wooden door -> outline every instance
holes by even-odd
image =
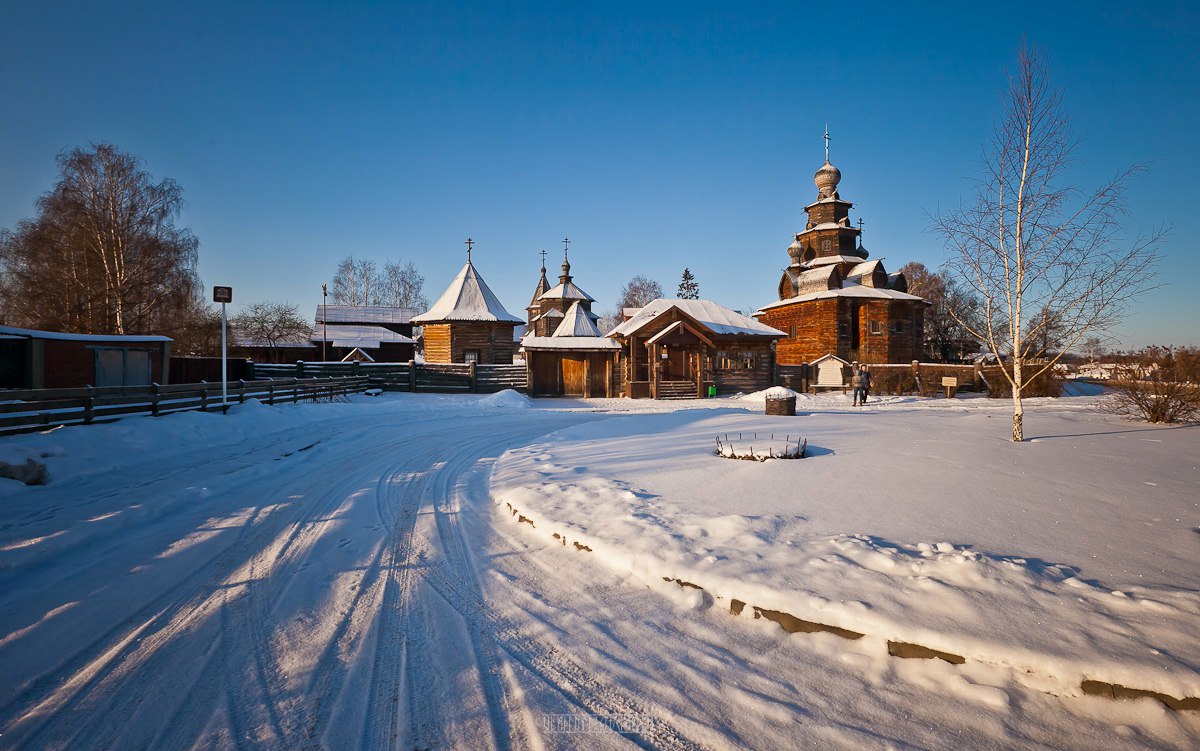
[[[663,381],[685,381],[691,379],[690,352],[678,347],[673,347],[668,350],[668,357],[664,362],[665,368]]]
[[[530,360],[530,370],[533,381],[531,388],[533,394],[545,396],[556,396],[560,394],[559,385],[559,376],[558,359],[556,355],[542,352],[531,351],[526,355]]]
[[[588,396],[599,398],[608,396],[608,371],[609,356],[602,353],[593,353],[588,355]]]
[[[562,367],[563,394],[569,396],[583,396],[585,381],[585,361],[584,356],[577,355],[573,356],[564,356],[561,361]]]

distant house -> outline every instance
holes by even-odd
[[[430,310],[412,318],[410,322],[424,326],[424,356],[427,363],[446,363],[512,364],[513,359],[514,342],[513,329],[525,322],[507,312],[468,258],[467,262]]]
[[[385,362],[406,362],[414,358],[416,341],[413,337],[413,318],[419,311],[413,308],[376,306],[317,305],[312,343],[319,353],[324,343],[324,358],[328,361],[353,359],[360,361]]]
[[[61,333],[0,326],[0,388],[70,388],[88,386],[134,386],[168,382],[171,338],[163,336],[92,335]]]
[[[237,338],[233,345],[234,351],[259,363],[283,363],[329,361],[407,362],[414,359],[416,342],[413,337],[412,317],[417,311],[412,308],[376,306],[317,305],[312,331],[292,341],[269,343]]]
[[[577,300],[567,310],[557,328],[548,336],[527,335],[520,344],[527,364],[529,393],[534,396],[561,396],[610,397],[618,395],[620,376],[617,359],[622,346],[616,340],[603,336],[581,302]]]
[[[773,375],[773,343],[786,335],[782,332],[711,301],[660,298],[638,310],[606,335],[621,343],[620,361],[625,395],[635,398],[693,398],[706,395],[711,386],[720,394],[757,391],[771,386]]]

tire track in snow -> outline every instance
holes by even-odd
[[[474,621],[482,642],[491,644],[536,677],[568,703],[587,715],[598,718],[637,718],[643,729],[643,733],[623,735],[633,745],[649,749],[696,749],[700,747],[686,739],[681,733],[650,711],[644,704],[613,684],[598,679],[595,674],[555,648],[521,634],[521,629],[487,606],[482,600],[475,566],[470,559],[460,525],[449,520],[450,504],[441,503],[437,515],[439,523],[438,537],[450,565],[430,570],[429,581],[467,620]],[[491,466],[477,465],[455,486],[453,495],[460,509],[469,504],[482,514],[493,510],[486,483]]]
[[[462,419],[407,426],[372,425],[329,440],[297,465],[304,473],[254,491],[261,498],[231,541],[188,575],[157,593],[146,605],[81,646],[72,658],[40,677],[19,697],[0,710],[3,744],[22,743],[28,747],[187,748],[216,722],[228,725],[228,739],[239,748],[333,748],[353,744],[365,749],[441,747],[470,721],[481,743],[501,749],[527,746],[533,729],[511,687],[511,664],[519,664],[575,707],[597,716],[644,712],[642,705],[553,648],[526,636],[486,605],[462,525],[464,510],[491,514],[482,459],[581,419],[579,415],[471,416],[471,432],[464,431]],[[288,681],[272,636],[292,611],[279,612],[282,601],[293,607],[307,592],[288,598],[289,587],[305,580],[304,566],[330,544],[326,518],[343,504],[370,502],[365,484],[374,484],[374,512],[385,529],[376,536],[357,532],[364,570],[347,605],[321,614],[330,632],[301,691]],[[431,684],[454,679],[476,685],[484,717],[464,718],[450,696],[426,690]],[[332,716],[355,714],[354,692],[365,692],[357,740],[328,736]],[[659,723],[644,739],[629,739],[644,747],[691,748],[675,730]],[[450,668],[434,661],[430,646],[457,651],[467,660]],[[354,663],[370,671],[370,689],[346,685]],[[203,462],[171,476],[186,481],[212,472],[217,465]],[[462,629],[428,625],[447,614],[457,614]],[[346,665],[339,645],[348,638],[357,650]]]

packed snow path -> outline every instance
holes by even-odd
[[[358,400],[353,404],[235,410],[229,417],[194,415],[72,430],[118,456],[40,488],[8,489],[0,522],[0,748],[147,749],[228,748],[328,749],[568,748],[1096,748],[1118,736],[1131,747],[1171,748],[1188,736],[1162,709],[1158,738],[1138,730],[1158,706],[1085,700],[1068,706],[980,667],[968,673],[944,664],[905,664],[826,635],[789,636],[772,624],[731,618],[703,594],[610,571],[573,549],[543,546],[494,505],[487,488],[493,460],[505,451],[601,416],[530,409],[503,411],[463,409],[463,401],[430,411],[426,400]]]

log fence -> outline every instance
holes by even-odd
[[[365,377],[376,387],[391,391],[446,393],[493,393],[508,389],[527,392],[527,372],[524,364],[508,365],[495,365],[410,362],[406,363],[326,363],[254,364],[253,369],[255,377],[293,377],[317,375],[349,375]]]
[[[157,416],[186,411],[217,411],[222,409],[220,382],[204,382],[195,384],[184,384],[113,387],[90,387],[62,389],[14,390],[0,391],[0,435],[41,430],[55,426],[107,422],[121,417],[142,414]],[[268,404],[321,401],[364,391],[372,385],[367,377],[319,377],[229,381],[228,386],[228,404],[243,403],[248,399],[258,399]]]

